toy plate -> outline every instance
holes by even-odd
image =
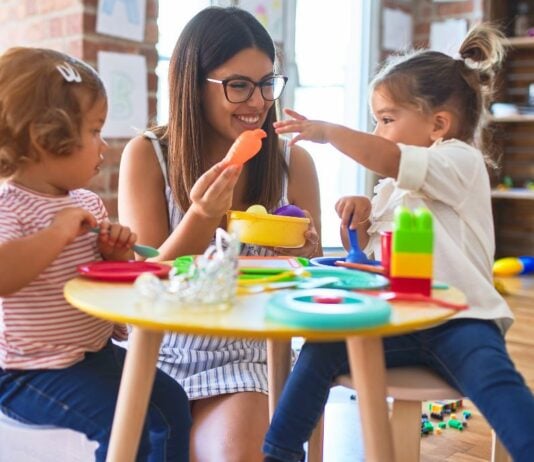
[[[318,267],[311,266],[306,267],[306,271],[310,273],[312,278],[335,277],[339,278],[338,282],[334,283],[329,286],[330,288],[352,290],[361,290],[380,289],[389,285],[389,280],[383,276],[377,274],[356,270],[347,269],[336,267]]]
[[[310,259],[311,265],[322,267],[337,267],[335,263],[337,261],[345,261],[345,257],[317,257]],[[376,260],[368,260],[365,264],[377,266],[382,264],[381,262]]]
[[[328,289],[311,289],[288,292],[281,292],[271,297],[267,304],[266,316],[271,321],[297,327],[313,329],[339,329],[344,330],[348,329],[380,326],[388,323],[391,315],[391,305],[383,300],[370,296],[344,290]],[[330,300],[323,303],[317,303],[317,299]],[[331,303],[336,299],[340,299],[341,303]]]
[[[76,269],[82,276],[102,281],[123,282],[127,282],[134,281],[140,274],[148,272],[153,274],[159,277],[163,277],[167,276],[171,268],[169,265],[143,261],[98,261],[80,265]]]

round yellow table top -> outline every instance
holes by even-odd
[[[314,330],[278,324],[266,319],[265,312],[266,303],[274,292],[264,292],[259,294],[238,296],[234,304],[224,311],[211,311],[193,306],[184,306],[150,302],[142,298],[131,283],[102,282],[80,277],[71,280],[65,285],[64,294],[69,303],[86,313],[109,321],[126,323],[153,330],[178,331],[183,333],[257,338],[286,339],[299,336],[319,340],[340,340],[353,335],[394,335],[437,324],[455,314],[454,310],[420,302],[391,302],[393,308],[390,323],[379,327],[338,330]],[[455,288],[434,290],[432,295],[437,298],[458,303],[466,302],[463,294]]]

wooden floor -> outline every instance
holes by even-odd
[[[423,438],[421,444],[421,462],[449,461],[454,462],[481,462],[490,460],[491,448],[491,437],[490,428],[471,402],[465,401],[465,408],[473,413],[467,429],[462,432],[447,428],[441,435],[430,435]],[[510,355],[532,390],[534,390],[534,276],[517,278],[501,279],[502,286],[510,293],[505,297],[517,318],[507,335],[507,344]],[[325,450],[324,462],[335,462],[364,461],[363,450],[361,443],[361,428],[359,428],[359,417],[347,391],[337,391],[333,390],[325,413]]]
[[[516,317],[515,321],[507,335],[507,346],[512,359],[532,390],[534,390],[534,276],[517,278],[503,278],[499,281],[509,293],[505,297]],[[458,462],[481,462],[490,460],[491,450],[491,435],[489,426],[473,405],[468,400],[465,407],[473,412],[474,416],[470,421],[468,428],[463,432],[447,430],[440,435],[431,435],[423,438],[421,445],[421,462],[453,461]]]

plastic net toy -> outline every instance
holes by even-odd
[[[149,273],[143,273],[136,279],[135,284],[136,289],[144,301],[151,301],[153,306],[173,308],[177,307],[194,310],[222,310],[228,308],[233,302],[236,295],[238,269],[239,241],[219,227],[216,231],[215,241],[203,254],[195,259],[186,273],[178,274],[175,268],[171,270],[168,283]]]

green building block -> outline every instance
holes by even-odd
[[[392,243],[392,252],[397,253],[419,253],[432,254],[433,248],[433,220],[431,212],[425,208],[418,208],[413,213],[406,207],[399,206],[395,210]]]

